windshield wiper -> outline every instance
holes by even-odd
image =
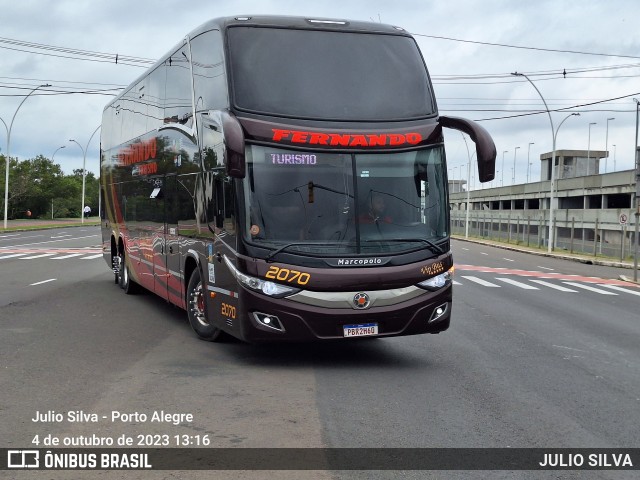
[[[320,243],[298,242],[293,242],[284,245],[270,252],[265,259],[266,262],[270,262],[273,257],[279,253],[293,246],[337,246],[333,243]]]
[[[387,242],[420,242],[426,244],[433,253],[444,254],[445,252],[440,246],[428,240],[420,238],[416,238],[398,239],[397,238],[391,239],[384,238],[379,240],[365,240],[368,242],[376,242],[380,243]]]

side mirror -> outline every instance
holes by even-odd
[[[483,183],[493,180],[495,176],[495,170],[496,148],[492,138],[485,128],[474,122],[463,118],[440,116],[438,121],[442,127],[454,129],[466,133],[474,142],[476,146],[476,155],[478,166],[478,173],[479,181]]]
[[[245,139],[243,130],[241,124],[233,114],[226,111],[221,112],[222,128],[224,137],[224,141],[226,149],[226,156],[225,160],[226,166],[226,171],[228,175],[234,178],[244,178],[246,170],[244,149]]]

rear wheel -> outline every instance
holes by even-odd
[[[223,337],[223,332],[216,327],[210,324],[205,315],[205,297],[203,287],[199,270],[196,268],[193,272],[190,279],[187,291],[187,309],[189,322],[192,328],[201,339],[209,341],[218,341]]]
[[[125,260],[124,253],[120,253],[119,256],[120,267],[119,270],[119,277],[118,282],[126,294],[132,294],[136,293],[137,289],[137,285],[131,278],[130,273],[129,266]]]

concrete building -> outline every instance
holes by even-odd
[[[556,187],[554,196],[555,240],[554,248],[577,252],[626,258],[633,254],[635,220],[635,169],[604,174],[599,173],[601,159],[606,157],[607,151],[557,150],[556,155]],[[499,239],[527,245],[546,246],[548,240],[550,196],[551,152],[540,155],[541,167],[541,179],[537,182],[490,188],[483,187],[469,192],[469,235]],[[467,191],[458,191],[460,185],[450,190],[450,206],[453,233],[464,234],[466,229],[467,213]]]

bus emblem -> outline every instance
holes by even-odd
[[[369,307],[370,303],[370,298],[366,293],[362,292],[355,294],[353,300],[354,307],[360,309],[365,309]]]

